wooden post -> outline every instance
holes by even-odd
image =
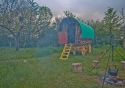
[[[94,68],[98,68],[98,65],[99,61],[95,60],[94,60],[92,64],[93,69]]]
[[[74,49],[73,51],[73,55],[76,55],[76,51]]]
[[[72,67],[73,72],[82,72],[82,67],[81,63],[74,63],[73,62]]]
[[[125,69],[125,61],[121,61],[121,68],[124,69]]]

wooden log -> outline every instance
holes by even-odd
[[[94,68],[98,68],[98,65],[99,61],[95,60],[93,60],[92,67]]]
[[[72,63],[72,68],[73,72],[82,72],[82,67],[81,63]]]
[[[121,68],[124,69],[125,69],[125,61],[121,61]]]

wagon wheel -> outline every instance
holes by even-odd
[[[82,46],[82,52],[81,50],[82,55],[85,55],[86,51],[85,46]]]
[[[90,54],[91,50],[91,45],[89,43],[88,47],[88,51]]]

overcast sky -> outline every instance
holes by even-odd
[[[104,15],[104,12],[106,12],[109,6],[110,7],[115,9],[113,10],[117,10],[118,15],[122,9],[123,7],[125,12],[125,0],[33,0],[39,4],[39,6],[46,6],[50,8],[52,12],[55,17],[63,15],[64,16],[63,10],[64,11],[69,11],[76,15],[76,16],[80,17],[84,20],[86,21],[87,20],[91,20],[91,19],[95,20],[99,19],[99,20],[103,19]]]

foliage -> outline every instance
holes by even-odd
[[[58,30],[59,26],[59,25],[64,17],[62,16],[60,17],[55,17],[55,19],[52,23],[52,28],[56,30]]]
[[[105,26],[103,21],[100,22],[99,20],[95,21],[91,20],[86,23],[91,26],[94,30],[95,34],[95,37],[93,42],[95,42],[93,43],[98,45],[99,44],[109,44],[109,41],[106,40],[110,38],[109,37],[110,35],[104,30]]]
[[[110,42],[114,42],[114,44],[120,44],[121,46],[122,42],[121,35],[122,34],[121,25],[121,20],[119,16],[118,16],[116,12],[118,11],[113,11],[113,8],[109,8],[107,12],[105,12],[105,16],[103,20],[101,21],[98,20],[94,21],[92,20],[85,22],[92,27],[93,27],[93,28],[95,32],[95,37],[93,43],[93,44],[97,44],[98,47],[98,44],[104,45],[106,44],[110,44]],[[112,39],[114,40],[111,40]]]
[[[3,0],[1,5],[0,8],[1,9],[0,14],[0,28],[1,26],[0,32],[3,32],[5,29],[7,38],[7,40],[11,38],[9,38],[11,35],[12,40],[15,38],[15,42],[16,41],[14,45],[16,46],[16,50],[18,51],[20,46],[21,47],[33,47],[37,46],[37,42],[42,33],[42,31],[48,29],[50,26],[52,15],[53,17],[51,10],[47,7],[45,6],[39,7],[37,3],[32,0]],[[5,40],[1,40],[2,44],[4,41]],[[14,41],[11,41],[12,45],[14,42]],[[3,37],[5,37],[1,34],[0,36]],[[7,46],[9,45],[7,44],[6,44]]]
[[[47,29],[49,30],[45,30],[42,32],[42,36],[40,38],[39,36],[38,44],[36,44],[40,47],[54,46],[57,46],[58,44],[58,31],[53,29]]]
[[[0,29],[0,46],[10,46],[11,47],[15,45],[14,39],[13,38],[11,34],[10,35],[10,31],[9,33],[8,31],[1,28]]]
[[[78,17],[71,12],[69,11],[64,11],[65,16],[68,17],[72,17],[77,19],[83,22],[85,22],[80,18],[82,17]]]
[[[115,9],[112,8],[108,8],[107,12],[105,12],[105,16],[103,21],[105,25],[105,31],[110,34],[110,39],[112,40],[108,40],[112,42],[115,41],[119,40],[121,37],[121,31],[120,26],[121,28],[121,22],[119,21],[121,21],[120,17],[115,13],[118,11],[112,11]],[[114,39],[114,40],[113,41],[113,39]]]
[[[39,9],[38,22],[38,27],[39,25],[40,29],[47,29],[48,27],[49,26],[50,26],[52,16],[53,16],[51,11],[48,7],[44,6],[40,7]]]
[[[35,18],[31,20],[29,20],[30,23],[28,27],[26,28],[25,29],[25,30],[21,32],[21,47],[33,47],[37,46],[37,42],[38,42],[40,37],[42,36],[42,32],[45,30],[48,30],[50,27],[50,23],[52,16],[52,12],[51,11],[48,7],[42,6],[41,8],[40,6],[37,12],[37,16],[32,16]]]
[[[83,22],[82,18],[78,17],[71,12],[69,11],[64,11],[65,16],[61,16],[62,17],[55,17],[55,20],[52,21],[53,13],[52,15],[51,9],[45,6],[38,6],[38,4],[32,0],[2,0],[2,4],[0,7],[1,11],[0,12],[0,46],[11,46],[9,47],[17,46],[17,51],[19,48],[20,47],[24,47],[24,48],[40,46],[40,47],[49,46],[54,46],[58,45],[58,28],[60,23],[64,17],[67,16],[68,17],[72,17],[76,19],[80,20]],[[86,24],[90,25],[94,30],[95,32],[95,37],[93,42],[94,46],[98,47],[102,45],[110,44],[111,38],[112,37],[114,37],[114,43],[116,44],[120,44],[120,46],[123,42],[121,38],[122,34],[122,29],[120,21],[121,23],[121,21],[118,15],[116,10],[115,12],[113,8],[108,8],[108,10],[105,14],[103,21],[96,20],[96,21],[91,20],[86,22]],[[110,29],[112,29],[112,33],[110,35]],[[16,44],[14,40],[14,38],[16,40]],[[9,4],[6,3],[9,2]]]
[[[35,2],[32,1],[34,0],[2,0],[2,3],[0,7],[0,27],[4,28],[4,29],[8,30],[15,39],[16,42],[15,42],[17,52],[19,49],[19,39],[21,31],[29,24],[29,20],[32,20],[30,19],[34,20],[31,15],[35,13],[36,13],[36,8],[37,10],[38,6]]]
[[[66,16],[67,17],[71,17],[75,18],[76,16],[72,13],[69,11],[64,11],[64,13]]]

